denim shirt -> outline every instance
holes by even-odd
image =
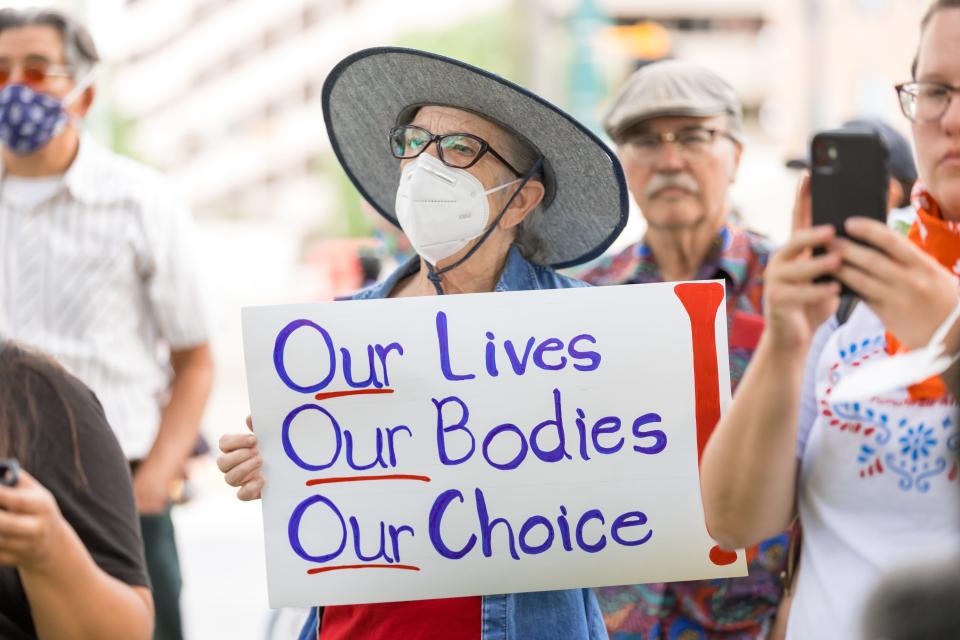
[[[604,639],[608,637],[597,601],[591,589],[570,589],[563,590],[482,596],[481,640],[555,640],[559,638],[574,640],[587,640]],[[515,246],[510,249],[503,271],[494,291],[520,291],[583,287],[588,284],[559,274],[551,269],[529,263]],[[400,280],[419,271],[420,257],[414,256],[383,281],[357,292],[350,299],[375,299],[388,297]],[[300,636],[302,640],[317,638],[319,609],[313,609]]]

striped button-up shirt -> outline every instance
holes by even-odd
[[[202,296],[196,281],[189,209],[171,194],[170,186],[157,172],[102,148],[84,136],[77,155],[59,185],[48,190],[37,203],[25,204],[3,194],[3,186],[16,178],[0,175],[0,335],[47,352],[95,391],[128,459],[143,458],[149,451],[157,434],[170,383],[169,351],[205,344],[208,338]]]

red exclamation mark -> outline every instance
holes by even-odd
[[[698,465],[707,442],[720,417],[720,393],[715,328],[717,311],[724,297],[724,287],[719,282],[704,283],[685,283],[676,285],[673,290],[685,308],[690,321],[692,341]],[[737,560],[736,552],[724,550],[715,545],[709,552],[709,558],[713,564],[721,566],[728,565]]]
[[[717,362],[715,326],[717,311],[724,297],[723,284],[711,282],[709,283],[686,283],[675,285],[674,290],[687,312],[690,322],[692,339],[698,462],[708,439],[720,418],[719,372]]]

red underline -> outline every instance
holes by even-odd
[[[394,569],[414,571],[420,571],[420,567],[409,565],[377,564],[361,564],[359,565],[345,565],[325,567],[320,567],[308,569],[307,573],[311,575],[325,572],[348,569],[367,569],[371,568]]]
[[[430,482],[431,478],[427,476],[404,474],[394,474],[390,475],[373,475],[363,476],[341,477],[319,478],[308,480],[305,486],[312,486],[331,483],[337,483],[359,481],[386,480],[414,480],[426,482]]]
[[[314,396],[318,400],[322,400],[340,397],[355,395],[391,394],[395,392],[393,389],[386,388],[382,389],[359,389],[353,390],[318,393]]]

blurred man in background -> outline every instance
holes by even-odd
[[[686,61],[670,60],[649,64],[633,74],[615,98],[604,120],[604,128],[616,144],[629,188],[648,226],[643,239],[588,272],[581,278],[598,285],[689,280],[723,279],[726,283],[731,377],[734,388],[742,376],[762,331],[762,273],[773,247],[767,239],[732,223],[728,190],[736,178],[743,145],[742,107],[730,84],[711,71]],[[700,637],[733,639],[765,638],[772,627],[783,592],[780,578],[787,554],[788,536],[785,532],[749,551],[749,578],[612,587],[596,589],[609,633],[615,638],[653,638]]]
[[[3,166],[0,181],[0,334],[48,352],[95,391],[130,463],[157,613],[156,638],[181,638],[179,608],[180,572],[169,505],[170,491],[194,445],[212,380],[212,361],[190,245],[190,213],[156,172],[105,150],[78,130],[94,99],[92,73],[99,56],[86,29],[69,16],[56,11],[0,10],[0,138]]]

